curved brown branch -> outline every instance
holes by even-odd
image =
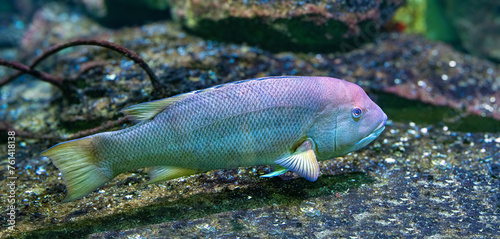
[[[62,79],[58,78],[46,73],[32,69],[31,67],[25,65],[18,62],[10,61],[5,60],[0,58],[0,65],[1,65],[18,70],[23,73],[31,75],[41,80],[52,84],[60,88],[61,89],[63,89]],[[1,83],[0,81],[0,87],[7,83],[2,81]],[[15,78],[11,79],[12,80]]]
[[[35,67],[41,62],[48,57],[64,49],[75,46],[86,45],[90,45],[103,47],[117,52],[127,57],[132,60],[145,70],[149,77],[153,86],[155,92],[159,93],[161,95],[163,92],[163,87],[157,77],[147,63],[136,53],[124,47],[117,44],[106,41],[96,40],[75,40],[73,41],[56,45],[51,47],[36,58],[34,60],[30,65],[31,69]],[[18,73],[11,76],[0,82],[0,87],[16,78],[23,73]]]

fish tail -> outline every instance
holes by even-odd
[[[68,202],[82,197],[88,194],[108,181],[112,178],[111,173],[107,170],[98,166],[99,159],[96,156],[96,151],[92,136],[65,142],[56,145],[43,152],[42,155],[50,158],[55,166],[60,170],[67,189],[67,195],[63,202]]]

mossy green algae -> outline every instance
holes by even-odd
[[[285,181],[279,178],[273,178],[264,180],[252,187],[244,189],[226,190],[221,193],[207,193],[199,194],[171,202],[158,199],[159,203],[143,207],[133,208],[126,212],[103,217],[83,220],[75,222],[68,222],[60,225],[12,235],[7,238],[83,238],[92,233],[124,229],[172,221],[199,218],[212,214],[240,210],[248,210],[273,205],[298,205],[306,199],[330,195],[350,189],[357,188],[364,184],[370,184],[374,182],[374,178],[363,173],[351,173],[342,175],[331,176],[327,175],[320,176],[316,182],[310,182],[301,178]]]

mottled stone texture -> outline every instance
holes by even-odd
[[[126,0],[80,0],[76,1],[84,5],[89,15],[93,16],[97,20],[102,24],[111,27],[119,27],[127,25],[137,25],[152,21],[170,18],[170,12],[168,0],[136,0],[132,1]]]
[[[445,13],[458,34],[462,45],[465,49],[475,55],[491,58],[497,61],[500,61],[500,1],[496,0],[465,0],[461,1],[451,0],[444,0],[442,2],[446,11]]]
[[[196,0],[171,0],[173,16],[179,20],[191,32],[207,38],[233,42],[246,42],[253,45],[258,45],[273,51],[291,50],[318,51],[326,51],[349,50],[359,47],[362,43],[370,40],[378,33],[380,28],[392,15],[395,9],[402,4],[405,0],[346,0],[338,1],[326,0],[304,1],[284,0],[278,1],[244,0],[229,1],[209,0],[202,1]]]

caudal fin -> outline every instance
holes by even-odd
[[[50,158],[55,166],[60,170],[67,189],[67,195],[63,202],[68,202],[82,197],[88,194],[108,181],[112,178],[106,171],[97,165],[98,159],[96,159],[95,149],[92,140],[92,136],[65,142],[56,145],[43,152],[42,155]]]

